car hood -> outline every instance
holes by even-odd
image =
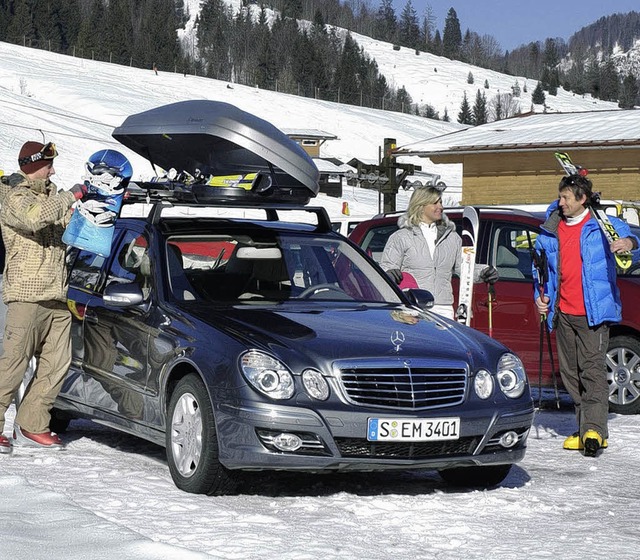
[[[205,100],[189,100],[163,106],[129,116],[112,134],[114,138],[127,147],[167,171],[173,168],[178,172],[185,172],[196,178],[201,177],[205,184],[209,181],[209,192],[234,198],[231,188],[215,189],[210,181],[212,177],[222,178],[257,173],[270,177],[282,195],[289,194],[292,201],[305,203],[319,191],[319,172],[313,161],[299,145],[270,123],[227,103]],[[234,189],[242,194],[243,189]]]
[[[390,357],[447,359],[471,363],[473,368],[495,366],[495,356],[507,350],[503,345],[479,332],[445,320],[433,314],[420,312],[401,306],[364,306],[352,307],[320,305],[314,303],[313,307],[296,304],[280,304],[275,311],[274,306],[236,305],[222,310],[200,305],[190,310],[191,314],[249,346],[270,349],[281,356],[299,352],[319,363],[345,359],[364,359]]]

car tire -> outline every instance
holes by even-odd
[[[499,484],[506,478],[510,471],[512,466],[511,464],[501,464],[503,465],[480,466],[463,467],[448,469],[443,469],[438,472],[445,482],[453,486],[473,488],[487,488],[495,486]]]
[[[191,374],[181,379],[177,384],[169,400],[166,431],[166,447],[169,470],[176,486],[182,490],[190,493],[216,495],[230,494],[235,490],[238,477],[224,467],[219,461],[219,453],[213,407],[206,388],[198,376]]]
[[[609,386],[609,412],[627,415],[640,414],[640,340],[634,336],[619,335],[610,338],[606,359],[607,375]]]

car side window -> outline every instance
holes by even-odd
[[[397,223],[371,228],[366,234],[362,242],[361,247],[365,252],[377,262],[380,262],[386,244],[388,239],[398,228]]]
[[[537,234],[537,230],[512,224],[498,224],[494,229],[492,238],[491,257],[494,264],[499,273],[501,279],[518,280],[532,280],[530,247],[534,244]]]
[[[121,244],[118,249],[117,256],[113,261],[107,277],[107,285],[113,282],[124,283],[130,283],[135,282],[139,284],[145,298],[149,296],[151,289],[151,271],[148,247],[148,241],[145,235],[132,231],[127,231],[124,236]]]
[[[100,272],[105,262],[105,258],[89,251],[72,248],[67,255],[67,261],[69,265],[73,264],[69,277],[69,284],[76,288],[93,291],[97,286],[100,276]]]

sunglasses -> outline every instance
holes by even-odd
[[[25,165],[32,162],[36,162],[42,160],[53,160],[58,154],[56,147],[54,143],[49,142],[38,152],[32,155],[24,157],[19,159],[19,165]]]

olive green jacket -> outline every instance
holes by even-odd
[[[65,257],[66,246],[61,239],[70,214],[69,210],[75,201],[73,193],[66,191],[58,193],[55,185],[47,180],[32,180],[22,173],[18,172],[3,178],[0,184],[0,222],[6,254],[3,283],[3,300],[6,304],[13,302],[37,302],[54,300],[65,301],[68,287]]]

